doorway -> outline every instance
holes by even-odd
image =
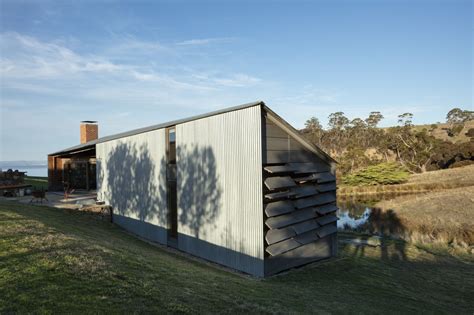
[[[168,214],[167,212],[168,226],[168,245],[173,247],[177,247],[178,243],[178,227],[177,202],[177,198],[176,155],[176,132],[174,126],[166,129],[166,148],[167,164],[166,168],[167,188],[167,206]]]

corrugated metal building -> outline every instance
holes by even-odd
[[[126,229],[142,237],[256,276],[267,276],[290,268],[333,256],[336,252],[336,202],[335,161],[324,152],[307,141],[293,128],[262,102],[255,102],[207,114],[140,129],[91,141],[50,155],[56,157],[95,149],[98,200],[104,201],[114,208],[114,222]]]

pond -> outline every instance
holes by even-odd
[[[338,230],[357,230],[364,229],[369,225],[384,223],[389,223],[389,225],[398,224],[396,216],[392,213],[382,214],[381,210],[374,206],[380,201],[385,200],[389,200],[401,195],[402,194],[388,193],[383,194],[376,194],[352,196],[338,196],[337,204],[339,208],[337,215],[339,219],[337,223]],[[393,222],[386,222],[388,221],[395,221]]]

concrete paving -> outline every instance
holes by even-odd
[[[54,207],[58,208],[75,209],[80,209],[87,205],[95,205],[97,196],[96,191],[77,191],[69,195],[66,200],[64,193],[58,192],[47,192],[46,195],[47,200],[42,200],[34,198],[30,195],[19,197],[0,197],[0,200],[11,201],[27,204],[40,205]]]

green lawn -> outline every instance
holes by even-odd
[[[345,246],[340,241],[340,257],[331,261],[311,265],[285,274],[262,280],[231,273],[159,248],[135,238],[110,223],[101,221],[90,215],[70,212],[46,207],[0,203],[0,313],[20,312],[61,313],[146,313],[155,312],[284,313],[345,313],[349,312],[378,313],[382,311],[392,313],[418,312],[439,313],[474,313],[474,260],[472,255],[454,256],[443,250],[436,251],[399,242],[388,241],[380,248]]]
[[[42,189],[47,190],[48,186],[48,182],[47,177],[40,177],[30,176],[26,176],[24,182],[26,184],[31,185],[35,188],[38,189]]]

